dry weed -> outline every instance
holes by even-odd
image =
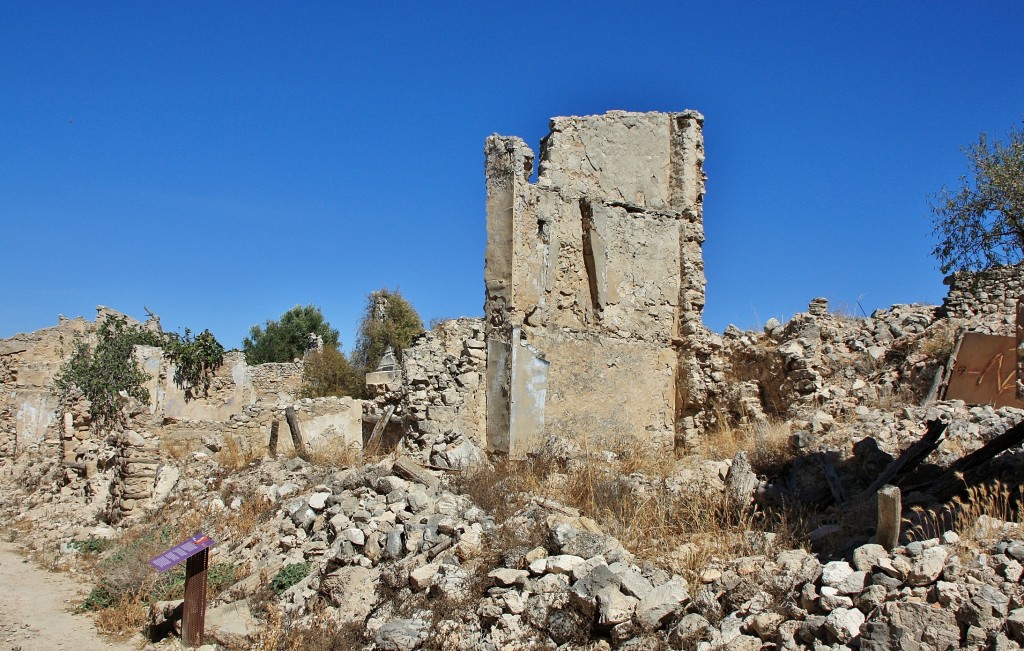
[[[95,620],[97,628],[104,633],[120,637],[128,637],[141,631],[148,623],[148,604],[144,599],[143,592],[124,592],[116,598],[111,606],[97,612]]]
[[[300,619],[294,615],[283,613],[279,607],[269,604],[265,613],[266,624],[262,628],[253,647],[255,651],[348,651],[361,648],[365,644],[364,633],[365,626],[361,622],[340,623],[323,605],[317,607],[305,617]]]
[[[268,605],[265,615],[265,624],[260,630],[254,645],[254,651],[277,651],[283,634],[285,616],[280,608],[274,605]]]
[[[1019,485],[1012,485],[997,481],[969,487],[965,495],[956,497],[941,509],[925,509],[916,505],[912,510],[912,514],[906,522],[907,537],[913,540],[923,540],[939,536],[946,531],[952,531],[969,540],[989,540],[1001,535],[1004,523],[1022,524],[1020,508],[1023,488]]]
[[[248,499],[243,500],[237,511],[231,511],[229,516],[224,522],[224,527],[235,532],[240,537],[248,536],[262,524],[270,519],[275,509],[275,504],[259,496],[252,496]]]
[[[747,452],[752,465],[759,470],[775,469],[793,461],[795,454],[790,443],[791,427],[787,421],[771,419],[766,422],[739,427],[731,423],[725,418],[719,418],[719,426],[703,437],[698,445],[696,453],[703,458],[717,460],[732,459],[741,451]]]
[[[948,319],[943,319],[925,332],[918,345],[918,352],[927,358],[944,364],[953,351],[958,333],[958,327]]]
[[[327,443],[318,445],[309,452],[310,462],[315,465],[333,468],[343,468],[357,466],[367,462],[363,450],[357,445],[348,443],[340,437],[330,439]]]
[[[564,466],[542,458],[499,464],[493,471],[468,474],[458,479],[458,488],[503,523],[513,518],[531,497],[547,498],[571,506],[598,522],[602,529],[615,537],[640,558],[661,561],[671,557],[674,570],[692,575],[713,556],[733,558],[765,550],[766,532],[773,533],[777,544],[804,546],[805,522],[793,509],[781,508],[768,512],[756,512],[730,504],[720,488],[699,486],[672,488],[670,478],[675,467],[673,455],[632,443],[612,451],[601,445],[601,452],[591,454],[585,442],[581,460],[572,460]],[[731,432],[730,438],[716,443],[717,452],[748,449],[764,460],[776,460],[788,455],[788,428],[781,424],[741,438]],[[507,542],[496,538],[491,545],[498,549],[524,545],[524,533],[516,531]]]
[[[217,459],[223,471],[230,473],[240,470],[247,467],[262,457],[251,445],[243,446],[237,437],[228,435],[224,437],[222,446],[220,450],[217,454]]]
[[[176,438],[164,437],[161,441],[161,447],[168,457],[180,465],[186,461],[195,450],[196,446],[195,443],[183,438]]]

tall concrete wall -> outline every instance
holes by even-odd
[[[643,435],[671,445],[691,406],[690,340],[702,333],[701,314],[704,302],[702,203],[704,189],[702,116],[693,110],[680,113],[631,113],[615,111],[603,115],[555,118],[543,143],[537,183],[529,182],[535,155],[520,138],[493,136],[486,141],[487,215],[488,234],[485,265],[487,361],[487,436],[489,448],[520,458],[551,433],[582,439],[597,435]]]

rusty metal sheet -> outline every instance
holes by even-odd
[[[963,334],[950,374],[945,396],[949,400],[958,399],[970,404],[986,404],[998,407],[1008,406],[1024,408],[1024,401],[1016,396],[1016,338],[1011,336],[998,336],[971,332]]]
[[[207,574],[209,558],[209,549],[204,548],[197,554],[189,557],[186,562],[185,594],[184,598],[182,624],[182,639],[186,645],[192,648],[202,646],[205,634],[206,594],[207,590]]]

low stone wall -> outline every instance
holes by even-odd
[[[162,456],[159,445],[159,438],[150,434],[144,435],[130,429],[116,434],[116,453],[114,478],[110,486],[109,521],[115,523],[148,506],[153,496],[158,472],[162,463]]]
[[[950,287],[943,305],[946,316],[971,320],[970,329],[991,334],[1013,335],[1016,316],[1016,303],[1024,292],[1024,262],[1016,265],[997,267],[978,272],[958,272],[947,277],[943,282]]]

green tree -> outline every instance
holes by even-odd
[[[1017,263],[1024,257],[1024,130],[1011,127],[1007,143],[991,139],[984,133],[980,134],[978,143],[962,148],[970,164],[970,177],[962,176],[956,191],[944,188],[933,196],[930,204],[933,215],[934,231],[939,240],[933,252],[940,263],[942,272],[979,269],[997,265]]]
[[[365,310],[359,326],[352,362],[362,377],[376,369],[388,347],[392,347],[400,361],[403,350],[409,346],[413,338],[424,331],[422,320],[410,303],[396,290],[382,289],[368,294]]]
[[[186,402],[194,399],[201,392],[203,396],[207,396],[214,372],[222,365],[225,349],[208,329],[193,338],[190,328],[185,328],[184,337],[173,333],[162,333],[162,345],[165,354],[175,366],[173,379],[176,386],[183,390]]]
[[[311,305],[303,307],[298,305],[282,314],[279,321],[267,320],[262,328],[258,324],[251,327],[249,336],[243,340],[243,350],[248,364],[258,364],[272,362],[290,362],[303,356],[307,348],[310,333],[321,336],[324,346],[338,347],[339,334],[325,319],[319,307]]]

